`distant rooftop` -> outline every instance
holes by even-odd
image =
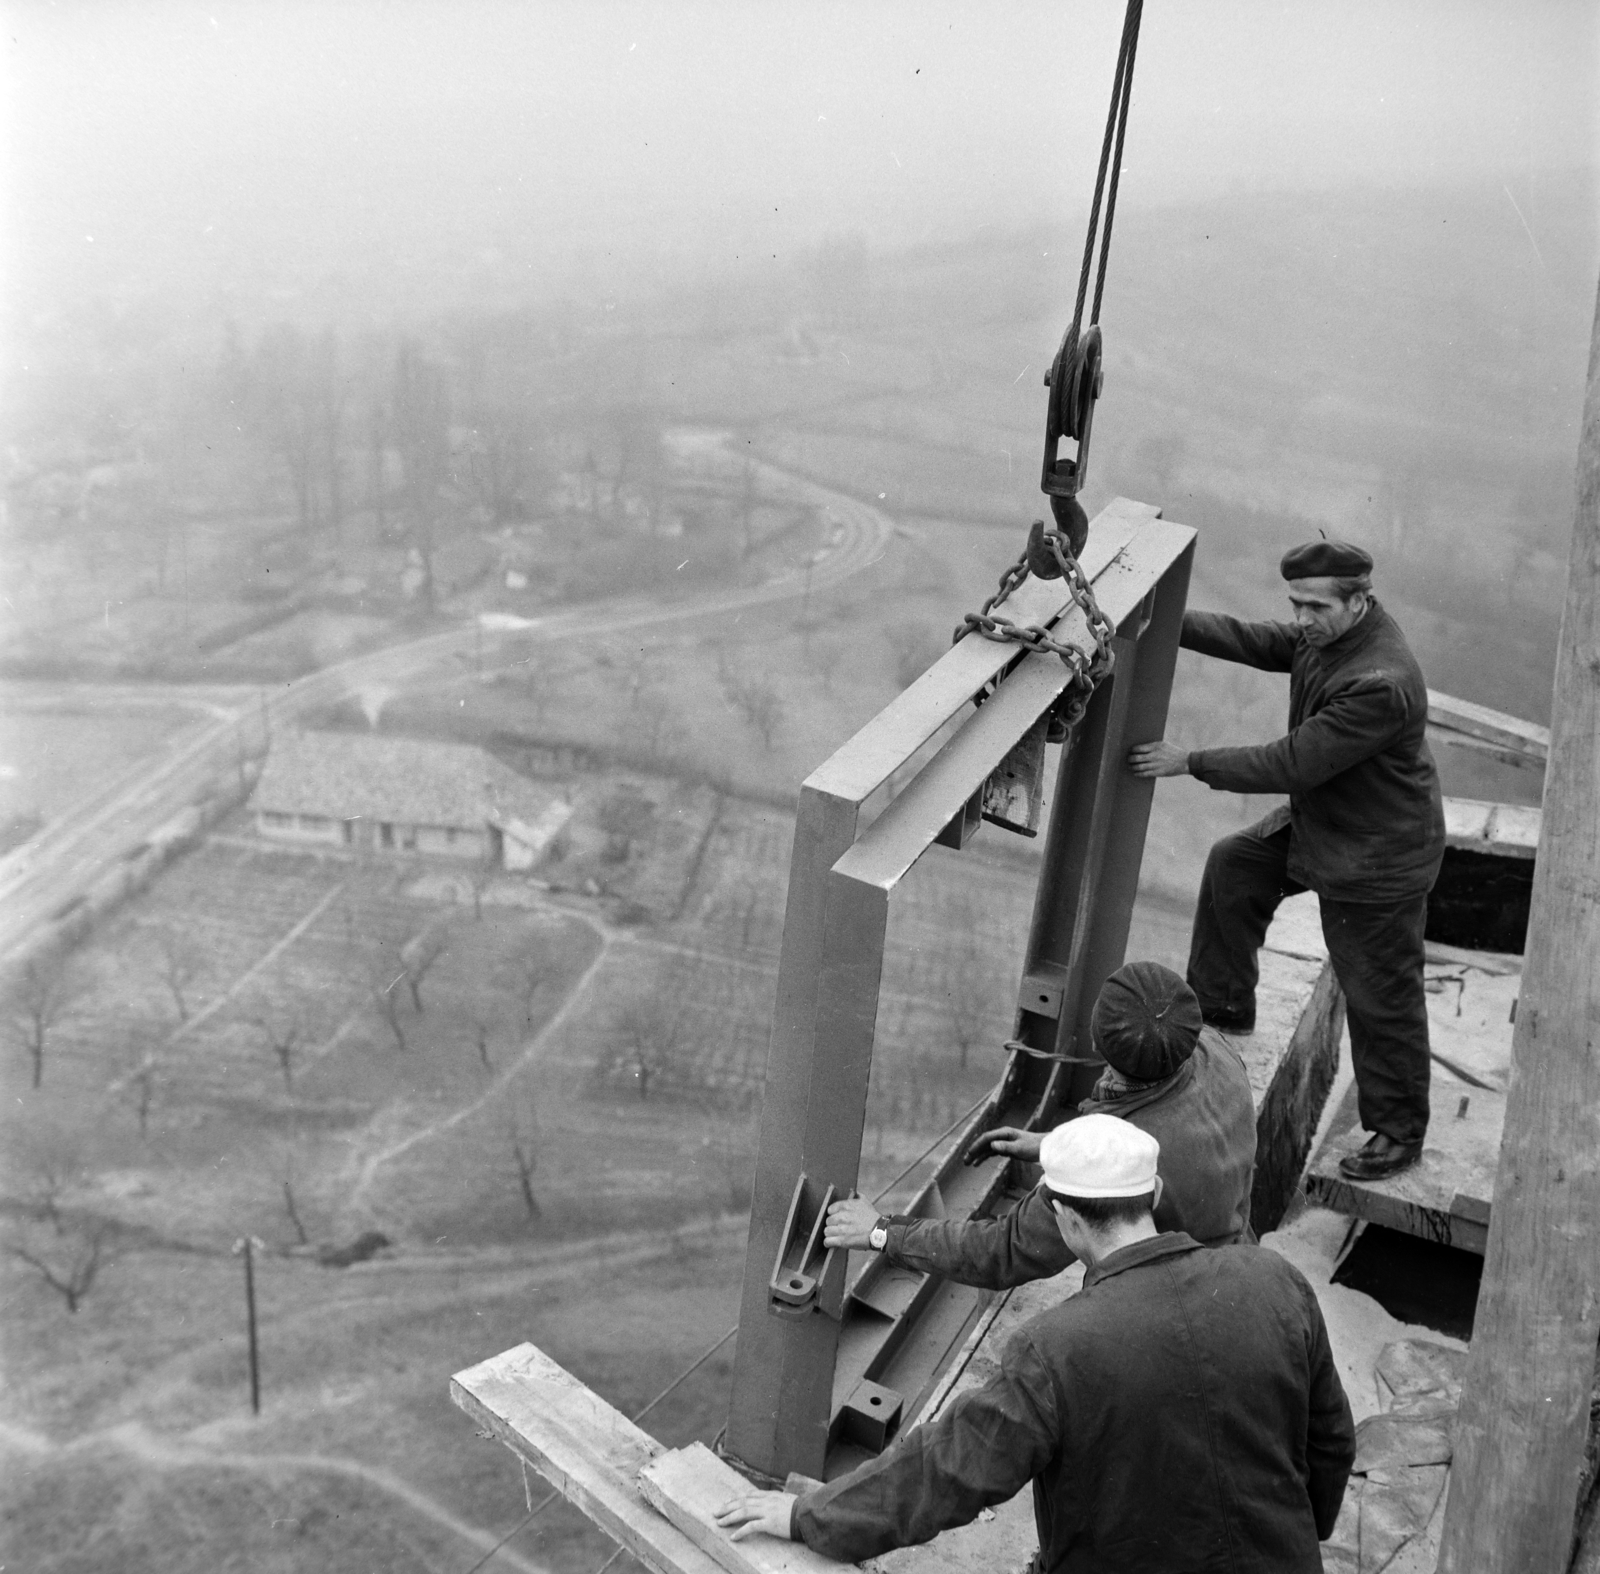
[[[359,817],[402,824],[442,826],[473,826],[515,818],[533,820],[550,804],[553,795],[519,775],[480,748],[465,744],[355,732],[307,731],[275,739],[252,799],[256,811],[347,819]]]

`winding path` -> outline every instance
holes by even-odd
[[[85,894],[99,877],[207,789],[218,776],[236,770],[243,755],[259,745],[262,727],[282,726],[310,708],[376,688],[395,689],[452,656],[480,652],[488,662],[511,640],[522,650],[531,642],[574,641],[684,622],[702,621],[803,597],[842,582],[881,557],[894,531],[890,519],[873,506],[764,463],[757,468],[764,494],[818,507],[833,528],[808,569],[789,568],[760,584],[707,593],[666,606],[637,595],[569,607],[501,631],[473,622],[334,664],[271,691],[259,690],[258,702],[181,740],[157,760],[138,763],[47,826],[39,835],[0,859],[0,961],[21,948],[56,911]],[[716,444],[705,436],[696,445],[701,456],[714,455]],[[94,692],[94,685],[73,690],[80,697]]]
[[[195,1469],[237,1471],[262,1477],[278,1477],[285,1474],[316,1473],[339,1476],[372,1486],[486,1554],[496,1546],[500,1536],[466,1521],[392,1471],[348,1458],[311,1453],[288,1452],[258,1453],[218,1448],[215,1442],[197,1435],[190,1439],[163,1437],[138,1422],[126,1422],[58,1444],[38,1432],[0,1421],[0,1449],[38,1459],[49,1459],[99,1448],[113,1448],[152,1468],[171,1471]],[[556,1574],[547,1566],[504,1546],[496,1554],[496,1566],[514,1568],[525,1574]]]

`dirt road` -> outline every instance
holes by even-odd
[[[491,664],[512,639],[522,652],[530,642],[576,642],[705,619],[803,597],[842,582],[882,556],[893,530],[891,519],[868,504],[764,464],[758,472],[763,494],[819,508],[830,529],[825,543],[807,569],[789,568],[760,583],[661,606],[642,596],[617,598],[564,609],[502,629],[473,622],[335,664],[272,691],[261,690],[252,704],[183,738],[162,758],[142,763],[83,800],[0,861],[0,961],[12,954],[54,913],[84,894],[103,873],[144,841],[167,820],[241,770],[245,756],[259,749],[263,729],[286,724],[309,709],[375,689],[397,690],[443,662],[471,652]],[[714,454],[719,440],[712,434],[689,434],[690,445],[703,459]],[[214,710],[219,705],[218,690],[208,686],[205,697]],[[93,689],[76,688],[80,700]]]

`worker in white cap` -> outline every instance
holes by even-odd
[[[754,1491],[725,1504],[715,1517],[737,1539],[759,1532],[799,1540],[836,1561],[854,1562],[933,1538],[1033,1483],[1040,1574],[1161,1574],[1201,1568],[1228,1574],[1321,1574],[1319,1540],[1331,1534],[1355,1453],[1353,1424],[1313,1291],[1297,1270],[1271,1250],[1244,1244],[1203,1249],[1186,1233],[1158,1231],[1152,1213],[1160,1188],[1157,1140],[1123,1119],[1088,1113],[1046,1134],[1039,1158],[1059,1231],[1086,1269],[1082,1290],[1030,1321],[1006,1344],[998,1374],[846,1476],[802,1494]]]

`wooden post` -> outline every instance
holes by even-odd
[[[1555,678],[1550,747],[1522,987],[1513,1035],[1512,1072],[1485,1262],[1458,1426],[1438,1571],[1444,1574],[1558,1574],[1568,1566],[1600,1317],[1600,730],[1600,317],[1597,311],[1578,458],[1576,510]]]

